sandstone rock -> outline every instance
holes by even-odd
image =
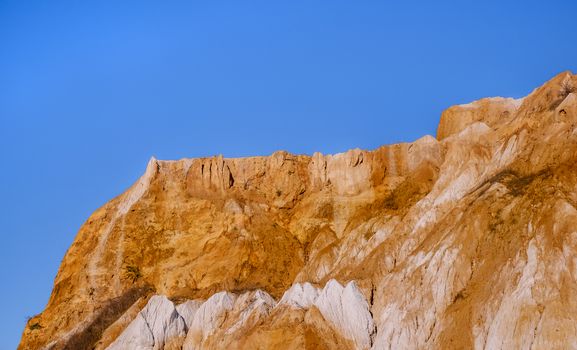
[[[349,282],[344,289],[336,280],[330,280],[326,285],[323,290],[315,301],[314,306],[317,307],[325,319],[329,321],[338,331],[344,337],[352,340],[358,349],[368,349],[372,344],[372,337],[375,330],[372,317],[369,310],[369,305],[360,291],[357,287],[354,282]]]
[[[234,294],[223,292],[219,292],[211,297],[199,307],[189,328],[183,347],[184,350],[191,350],[199,348],[201,344],[206,338],[214,333],[222,324],[225,320],[228,311],[233,308],[236,297]]]
[[[246,292],[239,295],[223,292],[217,293],[204,302],[197,300],[189,300],[175,307],[165,296],[153,296],[146,307],[138,314],[127,328],[108,349],[130,348],[141,349],[172,348],[168,346],[159,346],[160,343],[179,346],[182,342],[182,323],[174,321],[187,320],[188,330],[182,349],[198,349],[205,348],[226,349],[239,347],[239,340],[248,334],[256,332],[272,319],[282,319],[281,315],[295,319],[301,317],[301,310],[306,310],[306,316],[303,321],[307,326],[320,332],[328,332],[343,338],[337,341],[360,349],[369,349],[374,331],[374,325],[367,301],[354,282],[349,282],[345,288],[337,281],[331,280],[320,291],[309,283],[296,284],[284,293],[283,299],[277,304],[271,296],[260,290]]]
[[[125,349],[149,350],[154,348],[155,342],[152,332],[142,314],[138,314],[136,318],[125,330],[116,341],[111,344],[107,349],[114,350]]]
[[[108,348],[109,350],[124,349],[160,349],[171,348],[167,346],[168,341],[172,343],[178,341],[178,338],[183,338],[186,334],[186,326],[183,318],[179,314],[175,308],[173,303],[164,296],[153,296],[145,307],[137,316],[126,329]]]
[[[306,156],[277,152],[270,156],[229,159],[221,156],[173,161],[150,160],[144,175],[131,188],[96,211],[82,227],[60,266],[49,302],[42,313],[28,322],[19,349],[72,349],[113,348],[258,349],[568,349],[577,345],[577,181],[575,166],[577,159],[577,76],[565,71],[521,99],[492,98],[450,108],[442,114],[436,139],[428,135],[414,142],[385,146],[371,151],[353,150],[339,154]],[[188,300],[175,307],[171,300]]]
[[[200,307],[203,303],[199,300],[187,300],[187,301],[176,306],[176,310],[178,314],[182,317],[188,330],[192,325],[196,313]]]
[[[279,302],[279,305],[288,305],[294,307],[308,309],[314,304],[317,299],[319,295],[319,290],[308,282],[303,283],[298,283],[294,284],[291,288],[284,293],[283,296]]]
[[[468,126],[476,122],[482,122],[491,127],[495,126],[500,123],[505,123],[511,119],[523,101],[523,99],[516,100],[509,98],[496,97],[494,98],[486,98],[467,104],[453,106],[449,108],[442,113],[437,132],[437,138],[441,140],[464,129]]]

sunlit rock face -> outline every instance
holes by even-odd
[[[160,349],[177,348],[170,343],[178,342],[179,338],[183,338],[186,334],[186,325],[183,317],[177,311],[173,303],[163,296],[152,296],[145,307],[128,326],[124,331],[108,348],[109,350],[132,349]]]
[[[341,154],[308,156],[277,152],[270,156],[233,159],[219,157],[165,161],[151,159],[143,176],[131,188],[96,211],[82,227],[63,260],[47,308],[27,323],[19,349],[520,349],[577,349],[577,77],[567,72],[557,76],[522,99],[490,98],[450,108],[442,114],[437,137],[426,136],[414,142],[385,146],[372,151],[352,150]]]

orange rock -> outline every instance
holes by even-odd
[[[380,147],[372,151],[352,150],[341,154],[308,156],[277,152],[270,156],[233,159],[218,157],[169,161],[151,159],[142,178],[126,192],[97,210],[83,225],[61,264],[50,300],[44,312],[29,321],[20,343],[20,349],[74,349],[103,348],[115,341],[153,294],[166,295],[176,305],[191,299],[198,305],[223,290],[236,296],[234,305],[219,312],[218,329],[197,322],[185,339],[164,342],[174,348],[193,343],[208,348],[330,348],[460,349],[467,348],[569,348],[577,342],[577,175],[577,119],[576,76],[565,71],[521,100],[492,98],[450,108],[442,114],[436,140],[428,135],[414,142]],[[318,292],[332,279],[355,284],[354,305],[367,305],[371,318],[333,293],[325,293],[321,308],[314,305]],[[348,323],[347,313],[376,327],[374,331]],[[296,298],[304,298],[302,302],[276,303],[289,288]],[[215,320],[217,308],[201,307],[204,319]],[[294,283],[307,283],[308,292]],[[184,319],[196,319],[191,310]]]

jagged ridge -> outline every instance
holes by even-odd
[[[102,348],[113,342],[129,323],[154,293],[175,299],[209,299],[221,290],[238,295],[259,289],[277,299],[287,289],[304,298],[283,298],[293,311],[286,313],[271,312],[257,323],[244,322],[221,329],[243,329],[229,346],[244,345],[265,348],[492,348],[567,348],[576,343],[577,304],[572,297],[577,290],[576,176],[573,168],[576,160],[577,77],[564,72],[521,100],[494,98],[450,108],[441,117],[437,138],[425,137],[413,143],[385,146],[373,151],[354,150],[338,155],[295,156],[281,151],[269,157],[226,159],[221,157],[167,161],[151,160],[143,177],[130,189],[95,212],[81,229],[60,268],[49,304],[44,312],[28,323],[42,325],[41,330],[26,328],[20,348]],[[331,322],[339,312],[331,309],[345,292],[316,294],[314,287],[302,283],[325,285],[330,280],[355,281],[372,317],[365,323],[369,340],[347,323]],[[224,348],[214,337],[201,336],[203,348]],[[346,315],[365,315],[361,306],[348,310]],[[197,324],[202,329],[212,321],[207,320]],[[325,299],[326,309],[316,304]]]

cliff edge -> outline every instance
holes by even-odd
[[[125,192],[94,212],[81,228],[61,264],[46,310],[28,321],[18,349],[416,349],[565,349],[577,346],[577,76],[564,71],[522,99],[489,98],[447,109],[441,116],[436,139],[428,135],[414,142],[391,145],[368,151],[356,149],[340,154],[303,156],[279,151],[267,157],[230,158],[217,157],[164,161],[151,158],[143,176]]]

